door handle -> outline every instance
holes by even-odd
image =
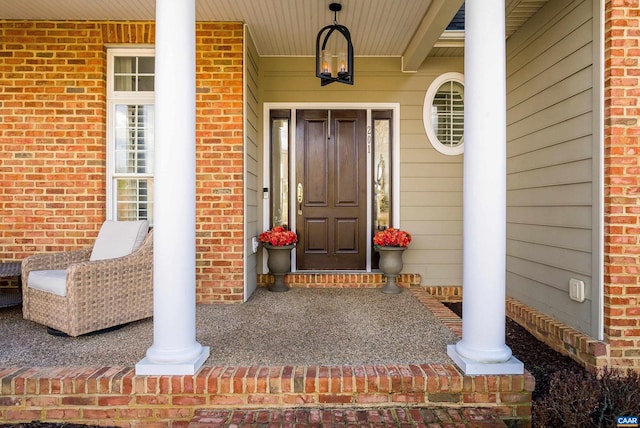
[[[298,183],[297,188],[297,193],[298,211],[298,215],[302,215],[303,192],[303,187],[302,183]]]

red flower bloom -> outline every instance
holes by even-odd
[[[384,230],[376,233],[373,239],[374,245],[376,247],[407,247],[412,239],[411,235],[408,232],[394,228],[388,228]]]
[[[260,234],[258,238],[259,242],[264,244],[268,244],[274,246],[284,246],[296,244],[298,239],[296,233],[293,231],[288,230],[282,226],[276,226],[269,230],[264,232]]]

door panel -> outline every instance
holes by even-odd
[[[305,219],[305,224],[303,236],[306,242],[304,247],[307,253],[312,253],[326,254],[328,251],[328,230],[329,230],[326,218],[313,218],[309,219]]]
[[[298,112],[296,147],[296,177],[302,188],[302,201],[296,205],[296,218],[300,243],[297,247],[297,270],[317,269],[322,270],[353,270],[366,268],[366,116],[364,111],[346,111],[307,110]]]
[[[359,219],[355,218],[351,219],[340,218],[335,220],[335,227],[336,235],[335,239],[336,245],[336,253],[352,253],[359,250]]]
[[[336,196],[335,202],[337,206],[345,207],[349,206],[353,207],[358,205],[359,201],[359,191],[358,186],[363,185],[358,178],[359,171],[357,167],[358,163],[358,146],[352,143],[357,139],[358,135],[357,122],[342,120],[336,120],[335,125],[335,150],[336,156],[335,160],[334,181]]]
[[[300,177],[303,177],[305,203],[307,206],[320,207],[327,207],[329,202],[328,176],[329,164],[329,160],[327,156],[329,149],[328,144],[327,127],[328,119],[325,117],[313,117],[306,122],[302,148],[305,155],[303,167],[303,175],[297,175],[300,183]]]

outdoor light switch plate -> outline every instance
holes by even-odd
[[[585,298],[585,286],[584,281],[572,278],[569,282],[569,294],[571,299],[578,302],[584,302]]]
[[[252,237],[252,249],[253,253],[256,253],[258,250],[259,243],[257,237]]]

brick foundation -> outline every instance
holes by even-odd
[[[508,316],[526,329],[539,340],[558,352],[568,356],[588,369],[598,369],[610,365],[609,352],[609,344],[596,340],[541,313],[528,307],[514,299],[507,299],[506,308]]]

